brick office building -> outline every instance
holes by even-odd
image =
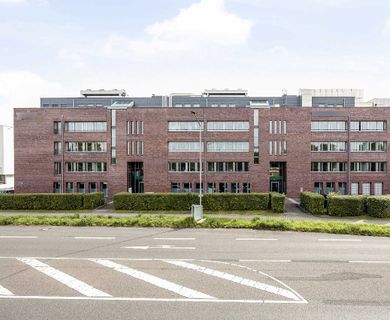
[[[280,191],[296,198],[302,190],[359,194],[375,194],[390,193],[390,179],[387,173],[388,139],[387,121],[390,117],[390,107],[372,107],[362,100],[360,90],[302,90],[300,95],[283,95],[279,97],[251,97],[243,90],[207,90],[201,95],[177,95],[130,98],[122,90],[85,90],[78,98],[41,98],[41,108],[14,109],[15,177],[15,189],[16,193],[35,192],[83,192],[104,191],[109,197],[118,192],[197,192],[199,188],[199,152],[202,147],[203,177],[204,192],[255,192]],[[199,143],[199,120],[202,124],[202,144]]]

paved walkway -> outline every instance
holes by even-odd
[[[257,215],[227,214],[209,214],[208,217],[219,218],[244,219],[252,219],[256,217],[263,219],[275,219],[298,220],[314,221],[337,222],[349,222],[359,224],[374,224],[390,226],[390,219],[362,219],[358,217],[333,217],[325,215],[319,216],[315,216],[301,209],[298,204],[299,204],[297,199],[292,199],[288,198],[286,201],[286,211],[284,214],[264,215]],[[154,213],[116,213],[110,204],[105,207],[93,210],[91,213],[80,213],[81,217],[94,215],[97,216],[108,217],[108,216],[117,218],[124,217],[135,217],[141,214],[144,215],[157,216],[161,215],[166,216],[175,216],[182,217],[186,215],[190,216],[190,212],[176,213],[171,213],[173,214],[165,213],[159,214],[158,212]],[[61,212],[14,212],[0,212],[0,215],[7,216],[29,215],[34,216],[72,216],[76,213],[68,212],[67,213]]]

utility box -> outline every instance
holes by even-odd
[[[191,207],[191,214],[192,218],[196,221],[204,219],[203,218],[203,206],[201,205],[197,205],[193,204]]]

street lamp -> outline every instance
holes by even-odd
[[[203,219],[202,195],[202,165],[202,124],[199,120],[195,111],[191,111],[191,113],[195,118],[198,123],[199,129],[199,204],[198,206],[194,205],[192,205],[192,215],[195,220],[199,220]]]

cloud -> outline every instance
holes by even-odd
[[[253,23],[251,20],[242,18],[234,14],[227,11],[224,5],[224,0],[202,0],[180,11],[177,15],[169,19],[151,24],[145,28],[143,37],[139,39],[131,39],[123,35],[115,34],[111,35],[108,39],[104,49],[104,53],[111,54],[131,52],[146,55],[152,55],[157,53],[184,52],[195,50],[204,50],[205,46],[231,47],[245,45],[248,41]]]
[[[39,98],[42,96],[60,94],[61,90],[61,86],[56,83],[54,83],[41,77],[37,74],[27,71],[18,71],[14,72],[6,72],[0,73],[0,105],[2,117],[1,116],[0,124],[13,125],[13,108],[20,107],[39,107],[40,103]]]
[[[0,0],[0,5],[20,5],[33,4],[42,5],[47,4],[47,1],[49,0]]]

